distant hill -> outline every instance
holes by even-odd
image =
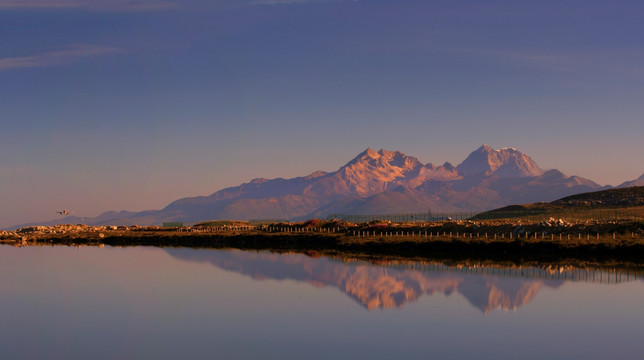
[[[582,206],[605,207],[627,207],[644,206],[644,186],[633,186],[630,187],[591,192],[573,195],[552,202],[553,205],[558,206]]]
[[[512,205],[503,207],[485,212],[484,214],[492,214],[500,212],[525,211],[548,210],[558,210],[584,207],[596,209],[599,208],[606,208],[639,207],[644,206],[644,186],[633,186],[631,187],[610,189],[606,190],[582,193],[569,196],[550,202],[542,202],[518,205]]]
[[[486,144],[473,151],[463,162],[455,166],[447,162],[441,165],[423,164],[415,157],[396,151],[367,149],[334,172],[316,171],[307,176],[286,179],[282,178],[270,179],[258,178],[238,186],[222,189],[210,195],[178,199],[162,209],[142,212],[107,212],[96,218],[64,217],[37,225],[51,225],[59,223],[84,223],[90,225],[159,225],[163,222],[195,222],[209,220],[287,219],[296,220],[323,218],[332,213],[359,214],[384,214],[388,213],[442,211],[479,211],[514,204],[551,201],[575,194],[608,189],[588,179],[576,176],[568,176],[558,170],[542,170],[531,157],[513,148],[494,149]]]

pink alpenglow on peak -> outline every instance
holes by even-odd
[[[368,148],[340,169],[337,174],[350,188],[361,196],[368,196],[392,189],[402,185],[415,187],[429,180],[453,180],[460,177],[455,170],[444,166],[436,167],[432,164],[423,165],[416,157],[406,155],[399,151],[391,151],[382,149],[378,151]]]
[[[485,144],[473,152],[460,164],[456,167],[460,175],[466,176],[482,174],[486,176],[495,175],[502,177],[515,177],[538,176],[543,175],[543,170],[527,155],[513,148],[503,148],[497,151]]]

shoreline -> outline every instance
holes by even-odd
[[[418,226],[396,231],[373,230],[373,224],[364,224],[348,228],[294,227],[286,231],[273,231],[268,227],[236,227],[172,229],[153,227],[97,227],[81,225],[61,225],[50,227],[32,227],[13,232],[0,232],[0,244],[15,246],[46,246],[50,245],[77,246],[140,246],[254,250],[260,251],[311,253],[327,256],[340,255],[368,259],[427,259],[445,261],[490,261],[500,263],[544,263],[557,264],[586,263],[644,268],[644,236],[641,232],[641,223],[629,224],[610,224],[602,230],[615,230],[617,225],[622,231],[618,234],[616,232],[590,235],[592,230],[598,230],[598,225],[580,227],[571,225],[567,234],[550,232],[526,231],[524,236],[500,235],[512,224],[503,224],[479,226],[478,230],[488,230],[486,239],[482,233],[464,232],[464,224],[440,224],[420,230]],[[570,232],[579,232],[572,237]],[[587,230],[583,237],[581,230]]]

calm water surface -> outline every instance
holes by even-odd
[[[1,325],[0,359],[338,359],[444,358],[619,359],[640,359],[644,351],[644,282],[638,274],[588,270],[559,272],[533,268],[514,269],[450,267],[429,263],[379,264],[294,254],[283,255],[252,252],[137,247],[133,248],[12,247],[0,245],[0,267],[4,278],[0,284]]]

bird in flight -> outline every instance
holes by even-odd
[[[70,214],[67,210],[63,210],[61,211],[57,211],[55,212],[61,215],[65,216]]]

